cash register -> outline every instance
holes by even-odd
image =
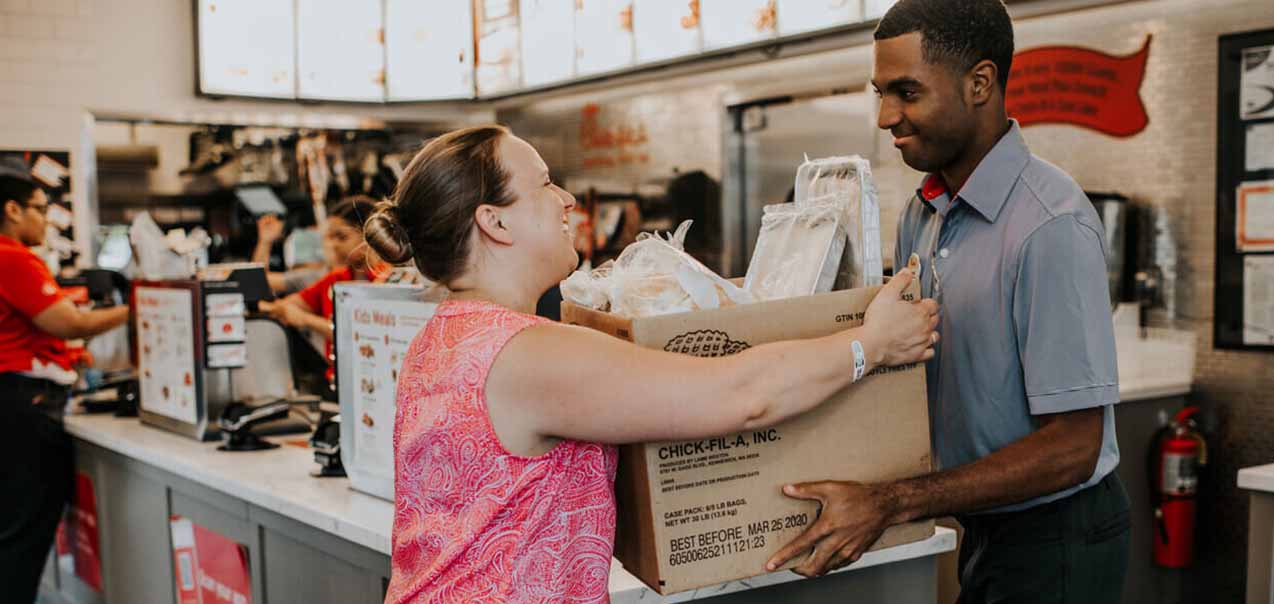
[[[128,329],[123,327],[90,339],[87,347],[93,358],[92,368],[85,372],[84,388],[73,393],[72,402],[88,413],[101,413],[112,412],[119,417],[136,417],[138,378],[128,354]],[[124,275],[117,271],[101,268],[80,269],[72,276],[59,276],[56,281],[71,300],[82,308],[109,308],[123,303],[129,299],[130,283]]]
[[[218,438],[224,429],[232,432],[223,449],[248,450],[269,446],[248,432],[262,423],[287,417],[279,403],[290,403],[295,396],[287,332],[279,324],[257,313],[259,301],[273,299],[263,266],[254,264],[210,265],[194,278],[135,282],[132,291],[137,367],[139,382],[139,415],[142,422],[202,441]]]

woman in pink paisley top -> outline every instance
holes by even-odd
[[[907,303],[899,296],[912,276],[902,273],[872,302],[864,326],[824,338],[764,345],[726,358],[696,358],[642,348],[590,330],[533,317],[536,300],[578,265],[567,217],[576,200],[550,180],[548,167],[530,145],[496,125],[450,132],[429,142],[410,162],[394,195],[366,222],[365,238],[383,259],[398,264],[414,261],[424,275],[453,292],[412,344],[400,373],[394,434],[396,491],[392,547],[393,574],[386,602],[392,604],[607,603],[616,509],[613,488],[617,443],[693,439],[768,426],[810,409],[852,382],[852,341],[866,348],[869,365],[913,363],[933,355],[937,307],[934,302]]]

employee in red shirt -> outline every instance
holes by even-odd
[[[374,212],[375,202],[366,196],[355,196],[344,200],[329,210],[324,228],[324,245],[330,259],[337,267],[316,282],[277,303],[263,307],[279,322],[289,326],[305,329],[321,334],[326,340],[326,353],[329,360],[332,351],[333,313],[332,286],[336,283],[350,281],[374,281],[383,270],[370,265],[362,230],[363,222]]]
[[[20,160],[6,158],[0,161],[0,325],[0,587],[5,602],[34,602],[40,578],[64,505],[69,497],[73,471],[70,439],[62,429],[61,415],[76,376],[65,341],[101,334],[128,321],[128,306],[82,312],[62,293],[45,263],[28,248],[44,243],[49,198],[31,177],[29,168]]]

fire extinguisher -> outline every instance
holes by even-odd
[[[1155,564],[1169,568],[1184,568],[1192,563],[1196,510],[1196,497],[1199,478],[1198,469],[1207,463],[1207,445],[1193,418],[1200,409],[1195,406],[1188,406],[1176,414],[1170,423],[1159,430],[1152,439],[1148,464],[1152,501],[1154,505],[1154,540],[1153,557]]]

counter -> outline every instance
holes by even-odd
[[[334,562],[295,563],[297,553],[290,556],[297,569],[259,571],[282,552],[352,550],[340,569],[370,571],[368,583],[382,590],[387,579],[393,504],[349,489],[346,478],[314,478],[308,474],[316,468],[311,452],[298,437],[270,437],[284,446],[268,451],[241,453],[217,452],[215,443],[202,443],[138,423],[135,419],[80,415],[66,417],[66,429],[75,439],[81,472],[97,472],[98,510],[103,531],[123,513],[119,508],[127,507],[129,516],[138,516],[147,508],[159,510],[162,502],[145,505],[142,493],[123,492],[124,475],[140,475],[153,482],[174,484],[168,489],[150,489],[154,493],[167,493],[168,509],[142,531],[130,529],[140,542],[160,543],[160,537],[140,538],[142,532],[163,531],[169,514],[192,515],[205,510],[213,520],[195,520],[223,526],[228,536],[263,551],[252,552],[254,593],[275,595],[254,600],[278,603],[280,593],[307,590],[296,579],[276,592],[255,585],[267,576],[272,582],[287,576],[302,577]],[[828,597],[853,593],[856,601],[912,601],[903,595],[909,588],[920,596],[915,600],[932,602],[936,579],[935,555],[956,549],[956,536],[953,530],[939,527],[933,537],[923,541],[866,554],[859,562],[826,577],[809,581],[787,571],[664,597],[657,595],[613,560],[609,586],[613,603],[680,602],[710,598],[729,602],[772,601],[789,597],[772,590],[820,591]],[[103,569],[108,601],[156,601],[164,585],[153,585],[147,593],[112,594],[111,575],[131,576],[118,560],[107,560],[118,547],[104,542]],[[164,551],[168,563],[160,579],[172,594],[171,552]],[[377,601],[375,596],[361,596],[330,601]],[[103,466],[116,469],[109,476],[103,473]],[[318,533],[314,539],[304,538],[308,531]]]
[[[52,566],[56,590],[67,603],[175,601],[169,515],[183,515],[249,547],[253,602],[381,602],[388,578],[392,504],[349,489],[347,479],[310,477],[316,465],[302,437],[272,437],[282,448],[252,453],[217,452],[215,443],[202,443],[128,419],[74,414],[66,419],[66,428],[76,441],[78,469],[95,483],[100,536],[103,594],[84,588],[68,569],[70,555]],[[805,580],[787,571],[665,597],[655,594],[613,560],[609,581],[613,603],[709,601],[724,603],[843,600],[846,594],[854,594],[854,601],[934,601],[936,556],[956,549],[956,533],[941,527],[934,536],[924,541],[866,554],[858,563],[822,579]],[[1127,459],[1139,459],[1161,418],[1178,410],[1190,388],[1194,349],[1193,335],[1154,330],[1144,339],[1124,311],[1115,318],[1121,399],[1125,404],[1116,408],[1121,448]],[[1274,465],[1241,473],[1240,486],[1263,491],[1253,498],[1254,527],[1263,529],[1266,543],[1274,532],[1256,520],[1257,499],[1274,501]],[[1120,471],[1135,503],[1145,498],[1146,485],[1135,464],[1121,464]],[[1165,583],[1142,554],[1148,569],[1130,568],[1129,585]],[[1150,530],[1135,522],[1134,534]],[[1178,591],[1173,587],[1162,594],[1167,598]]]
[[[1248,562],[1246,600],[1249,604],[1274,602],[1274,464],[1241,469],[1238,474],[1238,486],[1242,489],[1249,491],[1250,504],[1249,517]]]

